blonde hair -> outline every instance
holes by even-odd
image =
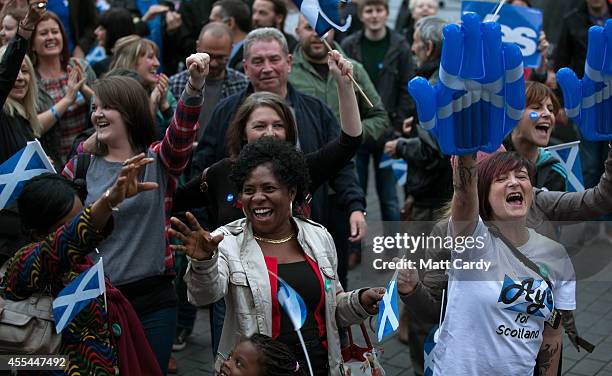
[[[143,38],[137,35],[128,35],[117,40],[113,49],[113,59],[109,69],[110,70],[117,68],[124,68],[132,70],[136,70],[138,59],[146,55],[151,49],[156,55],[158,52],[158,47],[154,42]]]
[[[40,137],[42,132],[42,127],[38,120],[38,105],[37,101],[38,91],[38,87],[34,67],[29,57],[26,55],[23,61],[26,65],[30,75],[27,91],[25,96],[22,100],[18,101],[8,96],[3,107],[6,114],[13,117],[19,115],[28,121],[35,137]],[[7,46],[0,47],[0,60],[4,56]]]

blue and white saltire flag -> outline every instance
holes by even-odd
[[[398,185],[403,186],[406,182],[408,169],[407,164],[403,159],[393,159],[385,153],[383,153],[378,168],[392,168],[395,177]]]
[[[433,376],[433,351],[437,342],[437,335],[439,331],[439,325],[437,324],[432,327],[432,328],[426,338],[423,345],[424,353],[424,371],[423,376]]]
[[[494,21],[498,22],[501,26],[502,38],[503,42],[517,44],[521,50],[524,66],[534,68],[539,66],[541,58],[540,52],[538,48],[543,22],[542,12],[535,8],[516,6],[504,4]],[[463,1],[461,5],[462,14],[466,12],[472,12],[477,13],[483,20],[488,15],[492,13],[496,3],[481,1]]]
[[[315,30],[320,37],[323,37],[327,32],[333,28],[339,31],[344,32],[350,27],[352,18],[349,14],[343,26],[341,23],[342,22],[339,11],[340,1],[337,0],[293,0],[294,3],[308,22]],[[349,1],[341,1],[345,3]]]
[[[60,333],[84,307],[86,307],[92,300],[105,293],[105,286],[103,266],[103,262],[101,258],[97,263],[82,273],[60,292],[53,302],[53,313],[56,326],[56,332]]]
[[[568,143],[552,146],[545,148],[548,151],[561,162],[566,169],[569,183],[568,187],[568,191],[573,192],[579,192],[585,190],[579,154],[579,146],[580,140]]]
[[[279,304],[290,319],[296,332],[302,327],[307,317],[307,311],[305,303],[299,294],[281,278],[278,278],[278,291],[277,295]]]
[[[24,148],[20,150],[7,160],[0,166],[0,209],[4,208],[14,201],[18,197],[27,181],[34,177],[46,172],[56,173],[47,156],[38,141],[30,141]]]
[[[305,343],[300,330],[306,320],[307,314],[307,309],[304,301],[300,295],[288,284],[281,278],[275,275],[278,281],[278,288],[277,297],[279,304],[291,321],[302,346],[310,373],[311,376],[313,375],[313,371]]]
[[[386,291],[380,304],[377,323],[378,323],[377,332],[378,342],[382,341],[385,337],[397,330],[399,326],[399,311],[398,307],[396,290],[397,274],[397,270],[388,285]]]

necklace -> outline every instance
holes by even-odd
[[[280,244],[285,243],[289,241],[293,238],[295,237],[295,232],[292,232],[290,235],[284,238],[278,239],[273,239],[261,237],[254,234],[254,238],[259,241],[272,244]]]

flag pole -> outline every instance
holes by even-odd
[[[348,76],[357,89],[358,91],[367,103],[371,109],[372,108],[375,107],[374,106],[371,101],[362,89],[361,87],[356,81],[353,76],[353,75],[349,74]],[[329,51],[333,50],[332,46],[329,44],[325,38],[327,34],[320,38],[322,39],[321,40]]]
[[[107,313],[108,311],[107,300],[106,289],[104,285],[103,299],[104,297],[104,306]],[[97,247],[96,246],[95,250],[98,255],[100,253]],[[102,256],[100,256],[100,262],[104,262],[102,260]],[[103,267],[103,264],[102,265]]]

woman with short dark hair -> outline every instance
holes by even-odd
[[[231,178],[240,194],[240,204],[245,216],[220,228],[211,234],[203,230],[191,214],[187,213],[189,227],[174,217],[172,223],[176,229],[170,231],[183,243],[172,248],[190,255],[189,266],[185,275],[189,300],[198,305],[209,304],[224,298],[227,310],[215,365],[217,372],[241,337],[259,333],[267,335],[288,345],[304,370],[308,367],[297,335],[289,317],[282,309],[277,294],[282,279],[303,298],[306,310],[306,319],[301,329],[308,351],[314,374],[318,376],[342,376],[342,359],[338,328],[360,323],[369,316],[377,313],[379,302],[384,294],[384,288],[370,288],[345,292],[337,277],[337,255],[332,237],[322,225],[293,215],[292,204],[304,202],[309,180],[305,157],[289,143],[269,136],[248,144],[243,148],[232,167]]]

